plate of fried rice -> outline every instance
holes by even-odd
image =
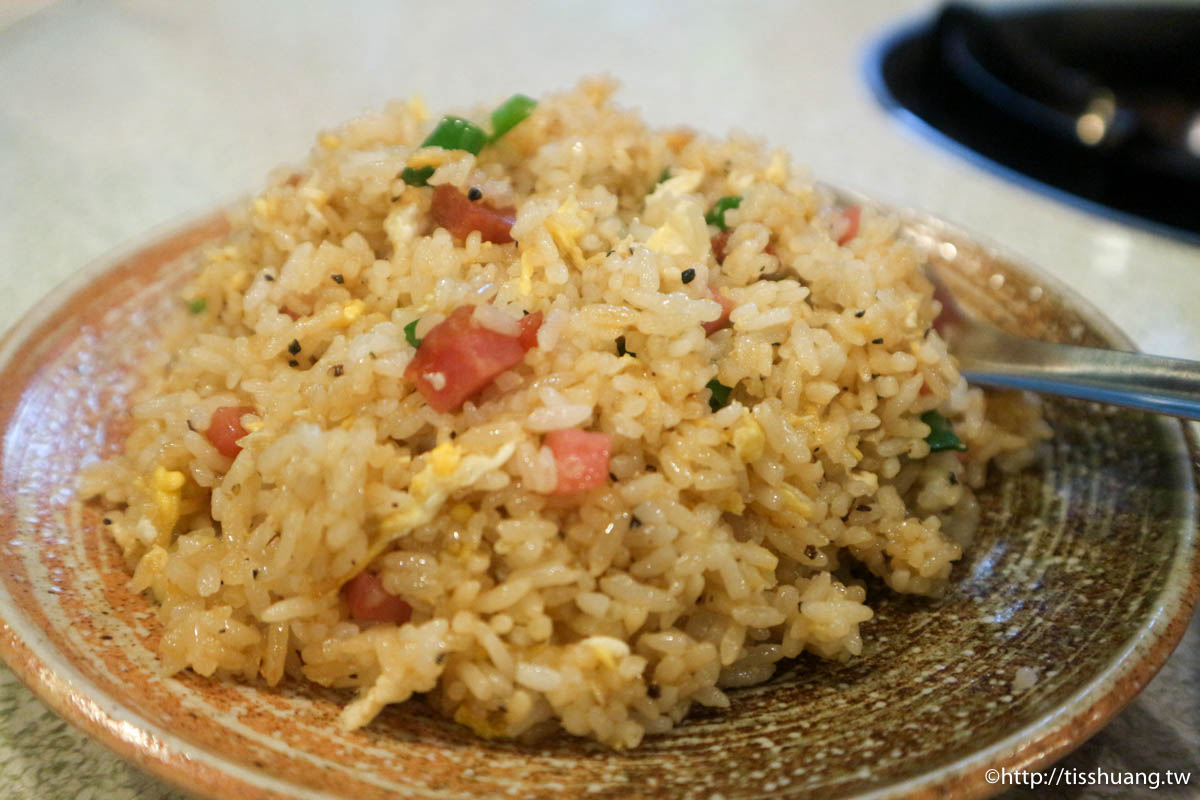
[[[1180,423],[1139,413],[969,386],[939,330],[939,305],[925,271],[935,267],[965,306],[1005,328],[1050,339],[1127,348],[1125,336],[1061,285],[945,223],[827,188],[793,167],[790,155],[742,135],[719,140],[685,128],[655,130],[612,100],[614,84],[597,79],[560,94],[435,116],[416,98],[320,133],[307,160],[279,168],[253,199],[145,242],[82,273],[10,332],[3,345],[0,609],[5,660],[52,706],[125,756],[195,793],[215,797],[646,795],[713,797],[987,795],[986,769],[1042,767],[1080,743],[1137,693],[1177,644],[1197,596],[1194,446]]]

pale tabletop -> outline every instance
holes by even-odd
[[[1200,248],[1099,218],[994,176],[904,126],[877,106],[863,79],[863,62],[870,42],[886,28],[933,6],[920,1],[680,4],[633,2],[401,3],[365,0],[323,4],[285,2],[177,4],[168,2],[75,3],[23,0],[0,5],[0,293],[0,329],[8,328],[45,293],[79,267],[156,226],[207,211],[253,189],[273,165],[303,157],[317,130],[417,90],[436,111],[522,92],[533,94],[566,87],[585,74],[608,73],[622,80],[621,101],[642,108],[653,123],[686,123],[718,133],[737,127],[786,147],[817,176],[896,204],[924,209],[980,232],[1068,283],[1115,321],[1145,351],[1200,360]],[[0,665],[0,797],[51,800],[181,798],[164,782],[127,764],[62,721]],[[1192,771],[1191,788],[1155,791],[1154,796],[1200,797],[1200,624],[1194,621],[1180,648],[1138,698],[1062,764],[1082,770]],[[1146,796],[1120,787],[1063,788],[1006,795],[1075,798]]]

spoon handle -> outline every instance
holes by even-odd
[[[981,384],[1064,396],[1140,409],[1200,421],[1200,362],[1036,340],[1012,335],[990,326],[974,324],[966,327],[954,341],[952,351],[959,359],[961,371],[969,381]]]

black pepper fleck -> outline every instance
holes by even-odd
[[[105,517],[102,521],[104,525],[111,525],[113,521],[112,520],[111,518]]]
[[[299,354],[302,348],[300,344],[297,339],[293,339],[287,348],[289,353],[293,355]]]
[[[100,636],[101,641],[102,640],[109,641],[113,639],[112,635],[104,634]]]
[[[688,284],[694,280],[696,276],[696,272],[694,268],[687,268],[681,272],[681,279],[683,284]]]
[[[455,431],[450,431],[449,436],[451,440],[455,439],[457,436],[457,432]]]
[[[809,544],[805,548],[805,552],[804,550],[805,557],[811,560],[815,560],[818,557],[819,553],[817,549],[814,545]]]
[[[651,683],[647,685],[647,696],[652,699],[658,699],[661,695],[661,689],[659,685],[655,683]]]
[[[865,314],[865,310],[859,310],[855,312],[854,316],[857,318],[861,318],[866,315]]]
[[[475,202],[481,199],[483,195],[481,190],[477,187],[471,187],[467,195],[469,201]]]
[[[881,336],[872,340],[872,343],[875,344],[880,345],[878,344],[883,344],[884,340]]]
[[[195,432],[196,430],[195,426],[194,425],[191,421],[190,419],[186,421],[187,426],[190,431]]]
[[[948,477],[949,483],[952,485],[957,485],[959,482],[955,473],[951,472]]]
[[[338,284],[344,284],[345,279],[343,275],[339,273],[331,275],[331,279]]]
[[[856,507],[856,511],[864,512],[868,512],[872,510],[872,507],[869,505],[861,504]]]
[[[299,366],[299,362],[295,359],[291,359],[287,362],[289,366],[294,368]]]
[[[341,377],[344,373],[344,366],[341,364],[334,364],[330,369],[331,374],[335,377]]]
[[[265,281],[272,282],[276,279],[275,278],[272,274],[268,273],[264,273],[263,277]]]
[[[630,529],[640,528],[643,524],[639,518],[635,516],[632,516],[630,522]]]
[[[610,472],[608,474],[610,481],[615,482],[619,479],[617,477],[614,473]]]

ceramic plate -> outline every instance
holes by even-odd
[[[482,740],[415,703],[389,708],[367,729],[341,733],[333,723],[348,694],[297,683],[272,690],[260,684],[162,676],[154,655],[160,632],[148,600],[128,590],[126,566],[95,511],[73,502],[73,477],[81,465],[119,449],[132,388],[132,367],[155,343],[158,321],[178,304],[178,290],[194,265],[189,253],[224,230],[222,218],[212,216],[92,267],[44,301],[0,343],[0,430],[4,431],[0,505],[0,652],[19,676],[55,710],[133,762],[199,795],[240,798],[553,796],[816,797],[979,796],[989,794],[988,768],[1041,768],[1080,744],[1135,695],[1164,663],[1182,635],[1197,595],[1197,494],[1188,432],[1175,420],[1063,400],[1046,402],[1055,437],[1029,472],[993,479],[981,496],[984,519],[976,541],[955,569],[950,594],[938,601],[874,592],[875,619],[863,626],[865,653],[846,665],[802,657],[765,685],[734,692],[728,711],[698,711],[668,736],[649,737],[637,750],[615,753],[567,736],[536,746]],[[1128,348],[1126,337],[1064,287],[936,220],[907,214],[904,233],[926,249],[962,302],[1003,327],[1050,339]]]

